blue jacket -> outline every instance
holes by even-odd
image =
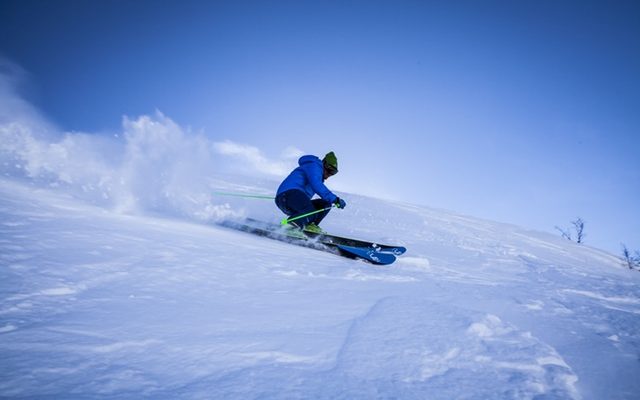
[[[299,166],[291,172],[287,178],[282,182],[278,189],[277,195],[288,190],[295,189],[302,191],[311,199],[316,193],[324,200],[334,203],[338,197],[326,187],[323,182],[323,163],[317,156],[311,155],[305,155],[298,160]]]

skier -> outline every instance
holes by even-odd
[[[305,155],[298,160],[299,166],[292,171],[279,186],[275,200],[277,207],[290,217],[298,216],[319,210],[326,210],[292,221],[295,226],[309,232],[318,233],[324,233],[319,225],[322,220],[328,213],[332,204],[341,209],[346,206],[346,202],[334,194],[325,186],[324,181],[338,172],[337,158],[332,150],[321,161],[316,155]],[[316,193],[321,197],[311,200]]]

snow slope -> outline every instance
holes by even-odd
[[[4,177],[0,182],[0,398],[198,398],[439,399],[632,399],[640,397],[640,274],[627,270],[610,254],[542,233],[412,205],[389,202],[343,193],[349,204],[345,210],[333,210],[324,227],[335,233],[407,245],[408,252],[390,267],[380,267],[249,235],[176,213],[123,213],[79,199],[72,190]],[[271,204],[256,203],[237,213],[277,220],[280,216]],[[238,206],[230,199],[223,207],[231,216]],[[238,188],[236,181],[221,179],[215,184]],[[257,185],[250,190],[267,193],[274,188]]]
[[[296,150],[290,148],[282,161],[269,160],[257,149],[227,141],[218,143],[184,129],[161,114],[124,120],[122,131],[113,136],[59,132],[25,104],[13,101],[21,107],[3,110],[0,120],[0,398],[223,399],[277,398],[352,399],[392,398],[417,399],[640,399],[640,274],[624,268],[615,256],[547,234],[408,204],[396,203],[339,192],[349,202],[346,210],[333,210],[322,226],[333,233],[406,246],[409,251],[390,267],[380,267],[223,228],[217,221],[248,216],[276,222],[281,216],[271,201],[214,195],[218,191],[272,194],[283,174],[295,163]]]

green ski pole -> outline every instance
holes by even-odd
[[[293,221],[312,215],[328,210],[330,210],[333,206],[332,204],[332,206],[321,209],[311,212],[304,214],[291,218],[284,218],[281,222],[282,225],[285,225]]]
[[[255,195],[239,193],[218,192],[213,192],[214,195],[229,196],[237,197],[252,198],[262,199],[273,200],[276,198],[272,196],[260,195]]]

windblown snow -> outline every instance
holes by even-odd
[[[217,222],[227,218],[251,217],[273,222],[282,217],[271,202],[218,196],[216,190],[270,194],[276,189],[280,163],[272,175],[251,176],[237,167],[221,170],[216,144],[183,129],[161,114],[127,121],[116,139],[76,133],[46,137],[18,120],[1,125],[0,234],[0,398],[11,398],[360,399],[637,399],[640,395],[640,274],[624,268],[614,255],[548,234],[433,209],[339,192],[349,202],[346,210],[333,210],[322,227],[333,233],[406,246],[409,251],[391,266],[381,267],[220,227]],[[240,164],[249,169],[252,158],[246,158]]]

